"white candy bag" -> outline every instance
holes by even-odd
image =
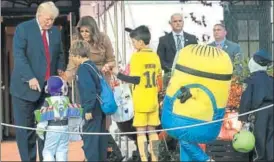
[[[134,114],[133,104],[132,97],[130,89],[129,84],[123,83],[120,82],[120,84],[116,86],[113,87],[113,90],[116,103],[118,107],[117,112],[112,115],[111,116],[113,121],[118,122],[123,122],[131,120],[133,118]]]
[[[81,141],[82,139],[81,135],[80,134],[82,131],[82,127],[84,124],[84,120],[82,118],[76,117],[75,118],[71,117],[70,119],[69,117],[68,124],[69,128],[69,132],[75,132],[78,134],[70,134],[69,139],[69,141],[73,142],[76,141]]]

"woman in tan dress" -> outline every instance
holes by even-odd
[[[75,40],[79,39],[84,40],[90,43],[91,45],[91,50],[90,59],[96,64],[97,68],[103,72],[106,76],[108,81],[110,80],[110,71],[115,65],[115,60],[114,51],[110,40],[108,36],[104,33],[100,32],[95,20],[90,16],[83,16],[79,21],[77,25],[77,30],[75,35],[73,35],[73,40]],[[67,67],[66,76],[69,82],[74,78],[76,70],[76,67],[71,58],[69,58],[69,62]]]
[[[114,51],[110,40],[108,36],[104,33],[100,32],[96,22],[91,16],[83,16],[79,21],[77,25],[77,30],[75,35],[73,35],[73,41],[79,39],[84,40],[90,43],[91,47],[90,59],[93,61],[99,70],[101,70],[105,76],[106,80],[110,83],[111,74],[110,72],[115,65],[115,60]],[[64,76],[70,84],[75,77],[75,73],[77,69],[77,68],[70,55],[69,58],[69,62]],[[111,118],[108,116],[106,119],[106,128],[108,129],[111,124]]]

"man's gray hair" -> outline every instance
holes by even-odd
[[[183,21],[183,14],[181,13],[175,13],[171,15],[169,23],[170,22],[171,23],[172,22],[172,18],[175,16],[181,16]]]
[[[213,26],[215,27],[216,26],[220,26],[226,30],[226,28],[225,24],[221,22],[222,23],[218,23]]]
[[[37,9],[36,16],[37,17],[42,14],[44,13],[48,13],[51,14],[51,15],[55,20],[56,16],[57,18],[59,14],[59,10],[53,2],[49,1],[47,2],[41,3],[38,7]]]

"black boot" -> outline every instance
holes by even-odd
[[[140,151],[136,150],[132,152],[132,156],[126,161],[131,162],[138,162],[136,161],[140,162],[141,160],[139,153],[139,152]]]
[[[111,135],[110,134],[108,144],[108,148],[110,148],[110,150],[108,152],[107,157],[107,161],[112,162],[122,162],[125,157],[123,157],[121,151],[118,146],[117,144]]]

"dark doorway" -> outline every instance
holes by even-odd
[[[2,55],[1,64],[1,75],[2,79],[0,82],[0,87],[2,90],[2,101],[0,107],[2,110],[2,122],[10,124],[14,123],[13,122],[13,118],[12,111],[10,94],[9,93],[10,75],[13,68],[13,64],[12,41],[16,25],[17,26],[20,23],[27,20],[34,18],[36,13],[37,7],[39,4],[49,0],[2,0],[1,3],[1,51]],[[80,0],[52,0],[58,8],[60,16],[55,20],[55,25],[57,25],[61,31],[64,50],[66,58],[68,57],[68,51],[70,47],[70,28],[75,25],[79,18],[79,14]],[[14,136],[14,129],[12,128],[4,127],[3,134],[3,140]],[[73,16],[67,16],[71,14]]]
[[[5,123],[14,124],[13,120],[11,100],[10,93],[9,95],[10,76],[13,69],[13,56],[12,45],[13,37],[15,30],[16,26],[20,23],[27,20],[33,19],[35,15],[31,16],[29,15],[23,16],[19,16],[3,16],[3,20],[1,24],[1,35],[2,65],[1,70],[2,68],[2,112],[3,122]],[[68,53],[70,46],[70,31],[71,25],[75,25],[78,19],[77,14],[71,13],[63,14],[58,17],[55,21],[54,25],[58,26],[60,30],[62,35],[62,39],[66,64],[68,61]],[[11,138],[15,137],[14,128],[4,127],[3,134],[3,139]],[[68,16],[71,14],[73,16]]]
[[[224,17],[225,23],[227,27],[228,33],[227,38],[235,42],[239,43],[242,49],[244,54],[249,57],[259,49],[264,49],[270,52],[272,51],[271,42],[271,17],[270,13],[271,5],[271,1],[264,1],[258,0],[248,1],[240,0],[238,1],[230,1],[231,3],[225,8],[224,13]]]
[[[2,40],[4,40],[4,43],[2,47],[3,50],[2,55],[2,79],[3,83],[2,92],[3,98],[2,102],[3,110],[3,122],[8,123],[13,123],[11,118],[12,110],[10,104],[9,86],[10,78],[10,72],[12,69],[13,64],[12,52],[12,40],[15,27],[10,26],[10,27],[5,25],[4,20],[3,23],[2,27],[4,31],[2,31],[1,36],[3,32]],[[14,129],[12,129],[5,127],[4,130],[4,137],[9,135],[10,134],[14,135]]]
[[[2,89],[2,93],[3,97],[2,101],[3,113],[3,122],[6,123],[14,123],[13,119],[13,115],[11,102],[11,98],[9,93],[10,77],[11,73],[13,69],[13,53],[12,46],[13,38],[16,26],[20,23],[27,20],[34,18],[35,17],[28,16],[24,17],[3,17],[1,36],[4,43],[2,45],[2,78],[3,82]],[[68,49],[69,44],[67,40],[69,40],[69,22],[67,18],[67,16],[59,16],[55,23],[58,26],[62,33],[64,45],[65,57],[68,57]],[[4,127],[4,135],[3,139],[5,140],[8,136],[10,138],[14,136],[14,128]]]

